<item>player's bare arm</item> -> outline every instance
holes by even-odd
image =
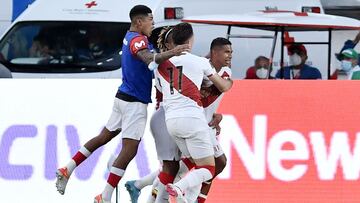
[[[221,77],[216,73],[208,77],[211,82],[213,82],[213,83],[217,89],[221,92],[225,92],[229,90],[232,86],[233,85],[233,81],[229,78],[223,78]]]
[[[155,61],[158,65],[159,64],[172,57],[181,55],[185,52],[189,52],[190,50],[190,46],[187,44],[183,44],[185,45],[179,45],[174,48],[174,49],[164,52],[155,54]],[[147,49],[142,49],[144,50],[140,50],[137,54],[138,59],[139,58],[148,65],[153,61],[154,61],[154,53],[152,53]]]

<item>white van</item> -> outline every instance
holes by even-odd
[[[0,62],[13,72],[13,77],[29,77],[44,78],[55,77],[68,78],[72,77],[81,78],[117,78],[121,77],[119,52],[122,45],[122,40],[130,24],[128,13],[135,4],[145,4],[153,10],[155,25],[158,29],[154,29],[154,37],[159,32],[161,27],[179,23],[183,17],[196,15],[240,13],[261,10],[286,10],[324,13],[319,0],[294,0],[290,2],[285,0],[221,0],[155,0],[149,1],[141,0],[81,0],[77,1],[67,0],[58,1],[52,0],[36,0],[12,25],[10,29],[0,38]],[[233,71],[236,78],[242,78],[247,67],[252,65],[254,59],[259,55],[269,55],[270,51],[260,46],[264,41],[253,42],[241,40],[234,43]],[[195,25],[194,29],[196,38],[193,53],[200,55],[206,55],[209,50],[211,40],[220,36],[225,36],[227,31],[225,26],[219,26]]]
[[[27,10],[18,17],[9,29],[1,38],[0,43],[0,62],[13,72],[13,78],[25,78],[29,77],[36,78],[121,78],[121,72],[120,66],[121,62],[121,58],[120,54],[123,38],[130,26],[129,11],[134,5],[141,4],[146,4],[153,9],[158,1],[134,0],[104,0],[100,1],[86,0],[63,0],[59,1],[51,0],[36,0]]]

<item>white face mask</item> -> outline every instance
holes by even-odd
[[[352,62],[351,61],[343,60],[341,62],[341,67],[343,71],[348,72],[352,69]]]
[[[300,65],[302,61],[301,57],[297,54],[296,53],[294,54],[289,56],[289,61],[290,65],[296,66]]]
[[[256,70],[256,76],[261,79],[266,79],[268,74],[268,70],[264,68],[260,68]]]

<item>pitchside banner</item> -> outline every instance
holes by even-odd
[[[225,95],[218,112],[224,115],[222,130],[219,140],[228,158],[228,164],[224,171],[215,181],[207,203],[232,202],[360,202],[360,138],[359,129],[360,113],[358,112],[360,83],[351,81],[236,81],[231,91]],[[114,96],[119,82],[118,80],[0,80],[0,186],[2,202],[35,202],[69,203],[92,202],[94,196],[102,191],[107,177],[107,162],[111,155],[118,153],[121,148],[121,138],[116,138],[105,147],[100,149],[73,174],[64,196],[57,194],[55,186],[55,170],[66,163],[81,145],[100,132],[110,115]],[[123,185],[127,180],[139,178],[159,168],[152,136],[147,128],[137,156],[131,164],[119,186],[119,202],[129,202],[129,197]],[[148,187],[142,192],[139,202],[144,203],[150,191]],[[148,115],[150,119],[154,105],[149,105]]]

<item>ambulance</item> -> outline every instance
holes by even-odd
[[[145,4],[153,10],[155,25],[154,36],[150,38],[153,43],[162,27],[180,23],[182,18],[189,16],[212,14],[236,14],[262,10],[287,10],[301,12],[324,13],[319,0],[295,0],[290,2],[285,0],[225,0],[221,1],[215,0],[95,0],[81,0],[77,1],[67,0],[58,1],[52,0],[36,0],[29,8],[16,19],[0,39],[0,62],[13,72],[13,77],[20,78],[121,78],[121,48],[123,38],[130,25],[128,13],[133,6],[139,4]],[[243,78],[246,68],[252,65],[255,58],[260,55],[268,55],[271,49],[264,45],[271,42],[259,40],[255,42],[250,40],[234,39],[233,73],[235,78]],[[195,41],[193,53],[204,56],[208,53],[211,41],[216,37],[223,36],[227,33],[227,26],[194,25]],[[323,38],[325,33],[308,33],[302,38]],[[252,33],[254,31],[235,27],[240,31]],[[314,50],[309,53],[321,53],[321,50]],[[261,34],[267,31],[255,31],[257,34]]]

